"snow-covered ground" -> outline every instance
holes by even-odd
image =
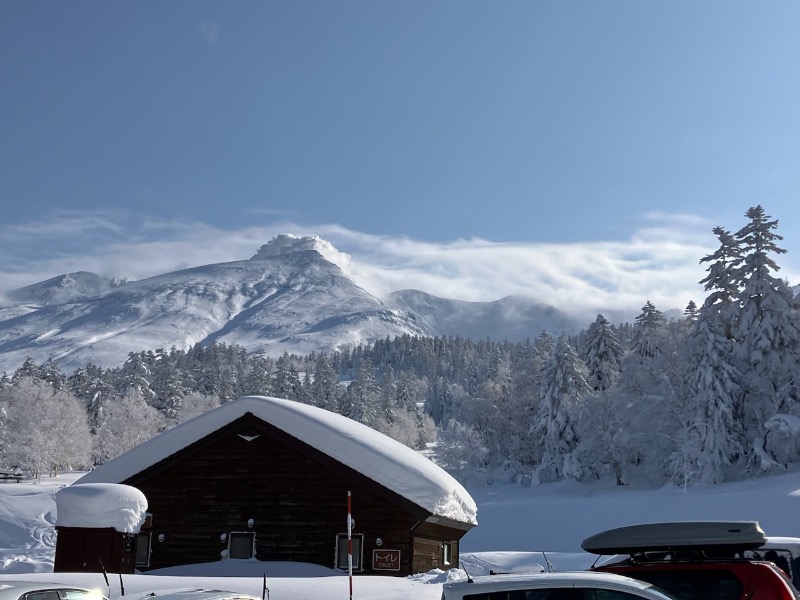
[[[665,488],[654,490],[623,488],[604,484],[586,485],[569,482],[533,487],[506,484],[476,487],[469,490],[478,505],[478,526],[462,539],[462,565],[473,575],[495,570],[509,570],[550,563],[558,570],[584,569],[596,558],[580,550],[581,540],[606,528],[645,522],[701,519],[758,520],[768,535],[800,537],[800,474],[792,473],[711,487]],[[266,574],[270,600],[309,600],[345,598],[350,594],[347,575],[316,565],[235,560],[166,570],[160,575],[127,575],[121,578],[112,574],[108,587],[101,574],[52,574],[55,539],[53,524],[56,516],[55,491],[79,478],[83,473],[71,473],[33,483],[0,483],[0,584],[3,579],[22,578],[69,583],[97,589],[115,599],[123,593],[133,596],[155,590],[192,587],[205,587],[241,591],[261,597]],[[354,576],[353,597],[360,600],[439,600],[442,581],[463,576],[463,572],[434,571],[407,578]]]

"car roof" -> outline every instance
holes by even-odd
[[[767,536],[766,541],[759,549],[765,549],[784,550],[790,553],[794,557],[800,556],[800,538],[796,537],[778,536]]]
[[[0,589],[7,589],[11,588],[18,589],[68,589],[92,591],[81,586],[68,585],[63,583],[59,583],[37,580],[22,580],[0,579]]]
[[[160,600],[229,600],[238,598],[248,600],[261,600],[260,598],[247,594],[233,591],[199,588],[176,588],[156,590],[148,593],[140,593],[123,596],[118,600],[126,600],[130,599],[147,600],[151,599]]]
[[[5,591],[11,590],[20,595],[28,592],[59,589],[60,590],[74,590],[83,591],[87,593],[96,594],[98,598],[103,597],[102,593],[96,590],[93,590],[78,586],[52,582],[36,580],[22,580],[2,579],[0,582],[0,596]]]
[[[599,585],[606,585],[610,587],[633,589],[648,589],[653,586],[648,583],[617,574],[604,572],[576,571],[550,573],[482,575],[463,580],[448,582],[443,585],[449,589],[455,589],[488,586],[498,589],[515,589],[521,587],[544,587],[561,585],[579,587],[587,587]]]

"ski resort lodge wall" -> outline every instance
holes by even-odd
[[[148,500],[149,528],[143,528],[136,538],[136,569],[142,571],[179,565],[217,561],[228,558],[254,558],[267,561],[300,561],[347,569],[348,491],[351,495],[353,571],[360,573],[403,576],[436,568],[447,569],[458,565],[459,541],[473,525],[438,516],[299,439],[248,413],[152,466],[119,481],[142,491]],[[79,549],[59,546],[57,551],[75,553]]]

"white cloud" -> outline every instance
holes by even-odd
[[[716,250],[717,242],[708,223],[698,219],[649,214],[647,227],[637,231],[625,241],[571,243],[495,242],[479,239],[466,239],[440,243],[363,233],[333,224],[309,226],[286,222],[228,230],[197,222],[150,219],[123,212],[61,213],[45,221],[21,225],[0,225],[0,255],[7,257],[0,265],[0,289],[7,290],[38,282],[60,274],[82,270],[135,280],[197,265],[249,259],[261,245],[280,233],[315,234],[332,243],[342,254],[339,266],[370,292],[380,296],[399,289],[416,288],[438,296],[474,301],[492,301],[512,294],[525,295],[572,312],[602,309],[639,310],[648,299],[661,309],[684,308],[690,299],[699,303],[706,296],[698,283],[706,274],[700,258]],[[787,268],[786,256],[780,256],[781,274],[794,282],[799,280]]]

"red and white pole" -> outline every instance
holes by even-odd
[[[352,549],[352,516],[351,493],[348,489],[347,498],[347,524],[348,546],[348,566],[349,588],[349,598],[352,600],[353,596],[353,583],[352,578],[353,572]]]

